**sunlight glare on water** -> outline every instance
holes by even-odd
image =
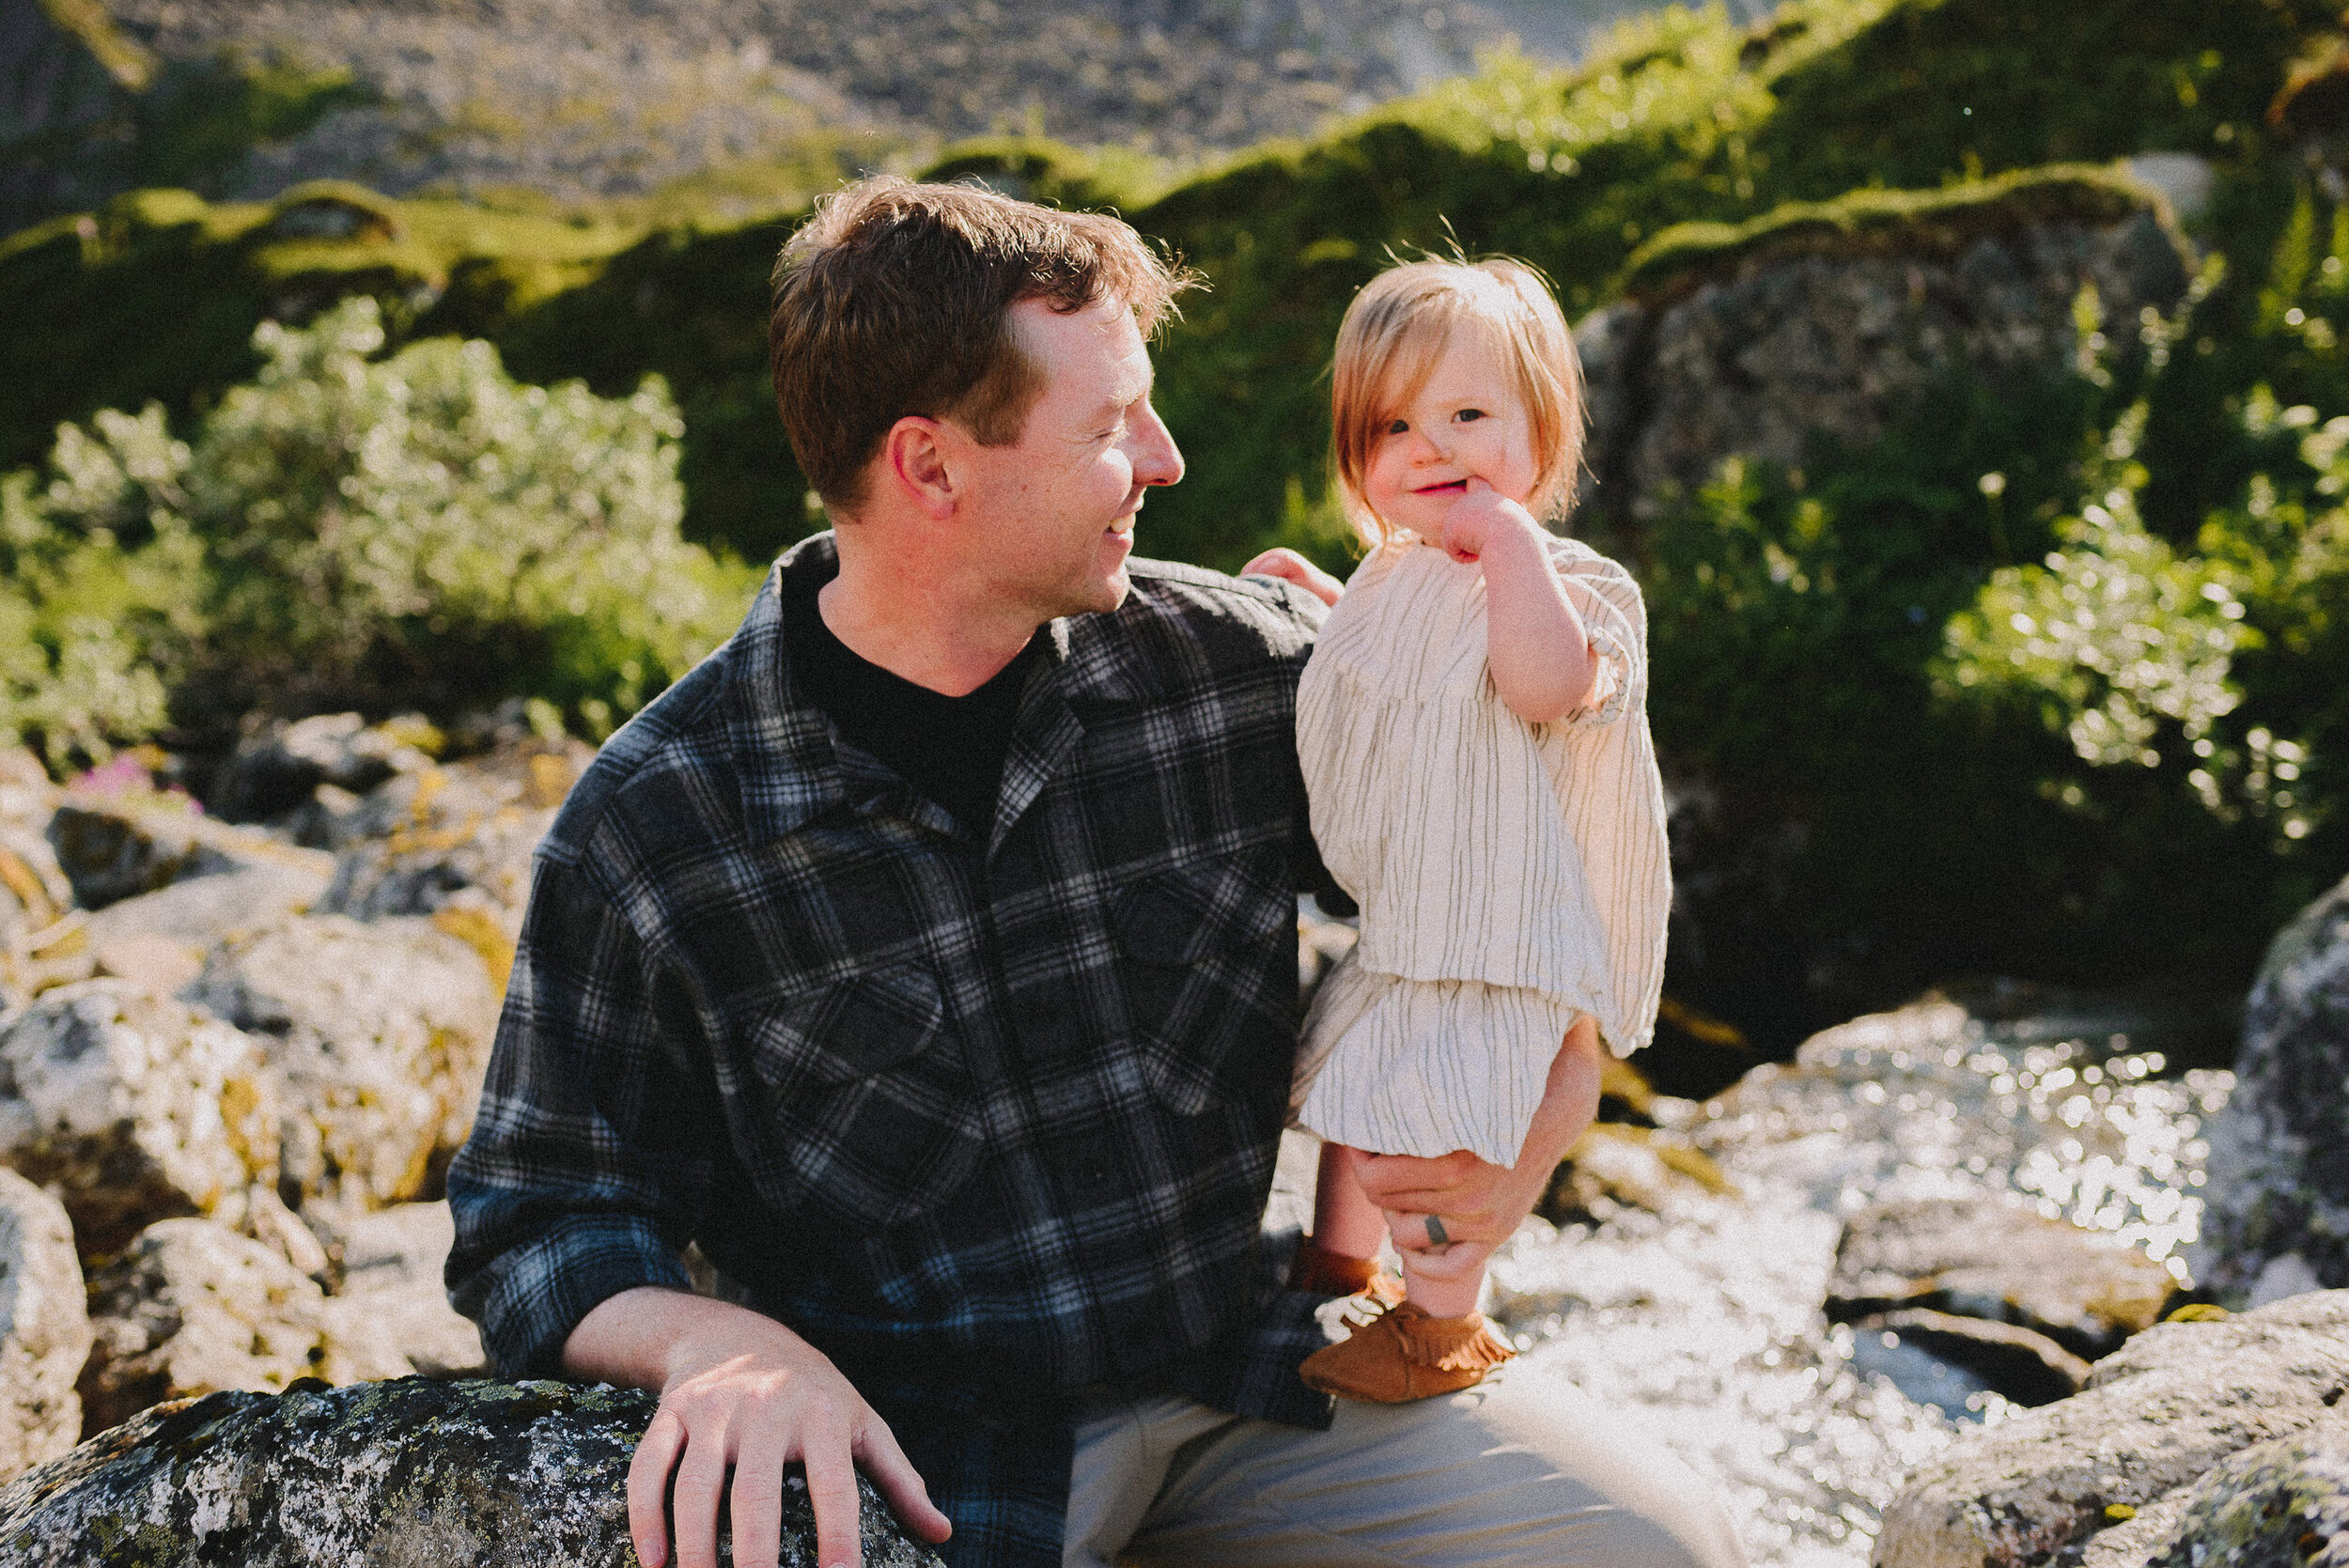
[[[1833,1029],[1807,1043],[1795,1065],[1762,1068],[1708,1106],[1669,1101],[1660,1119],[1716,1158],[1740,1192],[1719,1197],[1685,1182],[1658,1213],[1607,1203],[1594,1224],[1528,1223],[1494,1261],[1494,1314],[1529,1352],[1524,1362],[1566,1374],[1603,1407],[1634,1415],[1720,1492],[1755,1562],[1793,1568],[1856,1568],[1866,1561],[1881,1513],[1908,1469],[1948,1446],[1969,1423],[1997,1422],[2015,1408],[1961,1370],[1826,1320],[1821,1310],[1843,1218],[1879,1202],[1921,1197],[2002,1197],[2120,1236],[2168,1262],[2194,1236],[2201,1210],[2201,1120],[2224,1104],[2232,1075],[2201,1070],[2162,1079],[2163,1061],[2089,1016],[1983,1024],[1951,1003],[1922,1003]]]

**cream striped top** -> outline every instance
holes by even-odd
[[[1487,673],[1485,592],[1481,569],[1403,534],[1373,552],[1356,571],[1322,630],[1298,692],[1298,741],[1316,842],[1333,878],[1362,906],[1359,968],[1406,981],[1470,981],[1538,992],[1548,1001],[1591,1016],[1619,1057],[1650,1041],[1658,1004],[1671,891],[1662,789],[1645,714],[1647,665],[1643,602],[1628,572],[1578,541],[1550,537],[1551,557],[1600,657],[1598,679],[1583,707],[1557,722],[1530,726],[1504,706]]]

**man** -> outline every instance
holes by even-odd
[[[1316,878],[1292,745],[1293,692],[1322,604],[1292,584],[1128,562],[1145,490],[1179,479],[1183,461],[1152,408],[1146,339],[1183,282],[1120,222],[884,179],[836,194],[783,253],[770,333],[777,396],[796,451],[838,527],[785,556],[737,636],[608,743],[543,845],[482,1111],[449,1180],[459,1233],[447,1277],[506,1372],[597,1377],[661,1393],[630,1476],[630,1527],[644,1562],[708,1568],[724,1500],[739,1562],[773,1562],[786,1465],[802,1463],[825,1568],[858,1562],[855,1467],[957,1564],[1191,1562],[1736,1564],[1736,1544],[1683,1472],[1624,1453],[1610,1420],[1530,1376],[1439,1405],[1337,1411],[1295,1378],[1324,1296],[1282,1287],[1289,1239],[1260,1234],[1297,1027],[1292,888]],[[1364,1184],[1395,1215],[1437,1215],[1453,1239],[1504,1238],[1590,1110],[1592,1066],[1565,1054],[1522,1163],[1367,1160]],[[689,1243],[724,1277],[717,1296],[687,1293]],[[1330,598],[1337,589],[1292,556],[1271,565]]]

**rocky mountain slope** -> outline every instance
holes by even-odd
[[[845,146],[851,163],[885,147],[1008,132],[1184,158],[1309,132],[1335,110],[1361,110],[1422,82],[1471,68],[1476,54],[1523,31],[1540,47],[1574,51],[1595,24],[1641,8],[1637,0],[1527,0],[1497,12],[1473,0],[884,0],[850,8],[798,0],[8,0],[0,4],[0,162],[19,209],[0,214],[9,224],[98,200],[129,184],[184,183],[222,195],[271,195],[305,178],[347,177],[396,194],[428,188],[478,195],[524,189],[561,200],[644,194],[697,175]]]

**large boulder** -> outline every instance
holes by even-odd
[[[279,1101],[262,1042],[186,1003],[103,979],[50,990],[0,1026],[0,1161],[60,1193],[85,1254],[114,1250],[152,1219],[249,1205],[251,1188],[273,1189],[279,1173]]]
[[[2093,1568],[2142,1568],[2192,1502],[2189,1489],[2218,1466],[2255,1445],[2299,1435],[2332,1421],[2349,1385],[2349,1291],[2303,1295],[2238,1317],[2166,1322],[2134,1338],[2093,1368],[2086,1391],[1980,1432],[1916,1469],[1884,1514],[1873,1560],[1881,1568],[1979,1568],[1991,1564],[2085,1560]]]
[[[2235,1093],[2204,1131],[2211,1148],[2201,1238],[2189,1260],[2200,1281],[2227,1299],[2254,1303],[2308,1288],[2349,1286],[2349,878],[2299,913],[2274,939],[2247,1001]]]
[[[264,1040],[285,1094],[282,1179],[306,1196],[325,1195],[350,1208],[374,1207],[424,1195],[470,1129],[497,1019],[500,993],[476,948],[424,918],[394,918],[365,924],[340,916],[307,916],[286,921],[216,950],[184,995]]]
[[[62,1455],[73,1447],[82,1429],[82,1411],[74,1377],[90,1350],[92,1338],[70,1220],[57,1201],[13,1172],[0,1168],[0,1481]]]
[[[626,1468],[656,1403],[648,1393],[560,1384],[405,1380],[336,1389],[302,1382],[282,1394],[227,1393],[152,1410],[0,1490],[0,1559],[25,1568],[84,1568],[93,1543],[119,1543],[126,1552],[98,1559],[154,1568],[259,1568],[293,1562],[312,1568],[381,1568],[428,1561],[436,1568],[619,1568],[633,1563],[625,1506]],[[868,1568],[937,1568],[939,1558],[900,1532],[879,1494],[862,1477],[862,1554]],[[803,1483],[795,1474],[785,1489],[782,1565],[815,1568],[813,1522]]]
[[[1864,448],[1954,378],[1970,375],[2008,387],[2072,371],[2085,336],[2075,305],[2092,296],[2115,343],[2131,342],[2140,309],[2169,310],[2185,295],[2190,276],[2183,246],[2149,191],[2135,195],[2107,180],[2046,179],[1920,206],[1913,195],[1860,192],[1831,205],[1788,209],[1739,230],[1694,225],[1663,235],[1635,260],[1627,296],[1578,327],[1593,417],[1588,463],[1599,505],[1648,512],[1707,483],[1733,456],[1799,467],[1822,440],[1851,449]]]

